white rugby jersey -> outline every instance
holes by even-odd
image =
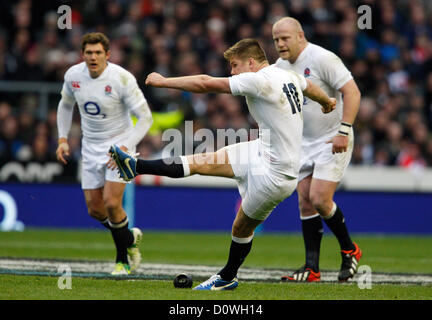
[[[255,73],[251,72],[244,73],[230,77],[229,82],[232,94],[245,96],[250,113],[259,126],[259,141],[261,154],[275,171],[294,177],[298,177],[301,141],[302,137],[303,119],[302,113],[303,95],[302,91],[306,88],[307,84],[306,80],[303,76],[291,71],[286,71],[273,65],[264,68]]]
[[[108,62],[107,66],[99,77],[95,78],[91,78],[90,73],[84,61],[69,68],[65,74],[63,88],[61,94],[64,101],[69,104],[77,103],[81,118],[81,124],[84,140],[92,142],[105,141],[109,139],[132,130],[133,126],[130,113],[139,114],[143,112],[139,108],[148,108],[146,100],[142,92],[138,86],[135,78],[130,72],[115,64]]]
[[[291,70],[303,75],[324,90],[329,96],[337,99],[336,109],[332,112],[325,114],[320,111],[320,104],[306,97],[304,103],[304,121],[303,138],[305,143],[329,139],[336,135],[339,128],[343,113],[343,106],[342,95],[338,90],[350,80],[353,78],[350,72],[345,66],[339,57],[330,51],[312,43],[308,43],[304,50],[300,54],[293,65],[287,60],[278,59],[275,64],[280,67],[286,70]]]

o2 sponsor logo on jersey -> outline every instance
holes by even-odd
[[[103,119],[104,118],[106,117],[106,114],[101,114],[101,110],[99,106],[96,102],[89,101],[85,103],[83,108],[86,113],[92,116],[96,116],[101,115]]]

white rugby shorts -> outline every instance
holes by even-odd
[[[259,151],[258,139],[253,141],[245,142],[229,145],[224,148],[226,151],[237,182],[239,192],[242,199],[242,206],[243,210],[248,217],[258,220],[265,220],[277,205],[292,194],[296,188],[297,184],[297,179],[274,171],[269,167],[268,162],[264,159]]]
[[[125,183],[127,183],[119,177],[117,169],[112,170],[107,168],[106,164],[110,158],[107,154],[111,145],[116,144],[120,146],[126,140],[129,133],[123,134],[106,141],[98,142],[89,141],[83,138],[81,152],[82,156],[81,177],[81,185],[82,189],[97,189],[103,187],[107,181]],[[135,149],[133,150],[128,150],[128,152],[135,153]]]
[[[349,135],[348,147],[346,152],[332,154],[332,143],[325,143],[332,138],[316,142],[308,143],[303,142],[302,147],[300,164],[299,181],[300,181],[312,174],[312,178],[335,182],[339,182],[342,178],[350,162],[353,150],[354,140],[354,135],[352,129]]]

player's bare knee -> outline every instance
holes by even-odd
[[[303,217],[307,217],[316,214],[316,210],[310,201],[308,201],[305,199],[303,199],[299,198],[299,206],[300,216]]]
[[[322,215],[326,215],[332,208],[333,203],[332,199],[327,199],[321,195],[319,194],[313,194],[315,195],[311,195],[311,200],[312,204],[316,211]]]
[[[116,212],[122,208],[122,202],[116,199],[107,199],[105,200],[104,201],[104,206],[106,210],[110,215]]]
[[[317,211],[314,207],[310,206],[312,207],[304,208],[300,209],[300,217],[303,218],[309,217],[314,215],[318,212]]]

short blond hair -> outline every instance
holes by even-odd
[[[232,46],[223,53],[224,57],[228,62],[234,57],[244,60],[249,58],[253,58],[259,62],[268,61],[264,50],[260,44],[257,39],[244,39],[239,41]]]

